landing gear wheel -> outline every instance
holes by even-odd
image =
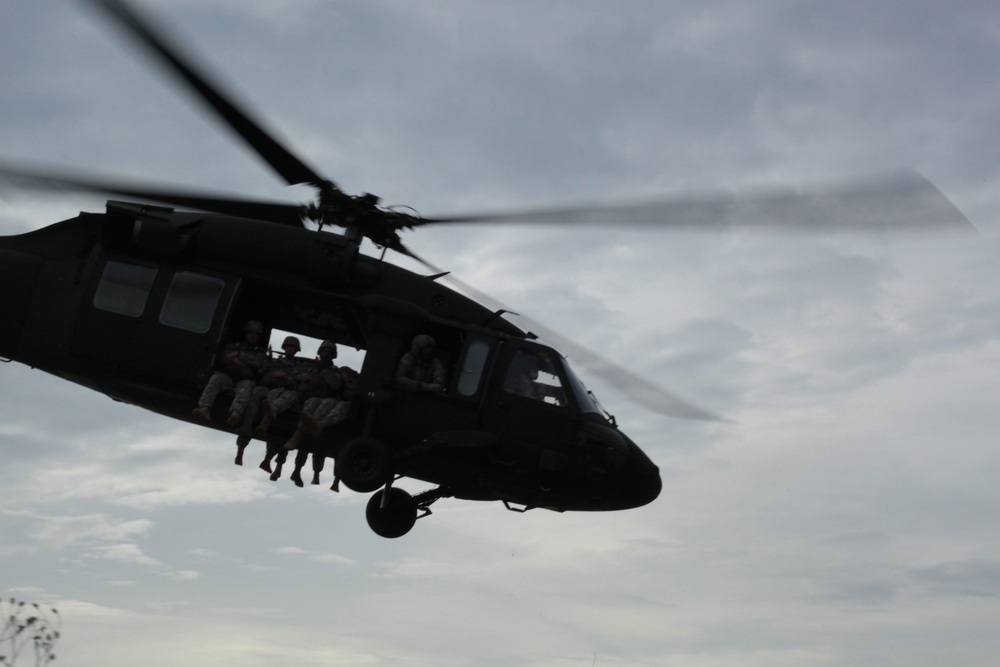
[[[347,487],[354,491],[363,493],[373,491],[383,486],[390,480],[392,473],[392,463],[390,451],[380,440],[368,437],[359,437],[347,442],[335,458],[334,472],[336,477],[342,480]]]
[[[371,497],[366,507],[366,518],[371,529],[377,534],[386,538],[396,538],[405,535],[414,525],[417,519],[417,505],[412,496],[404,490],[397,488],[390,488],[384,510],[382,507],[385,491],[380,491]]]

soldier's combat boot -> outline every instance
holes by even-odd
[[[251,437],[249,433],[243,434],[241,432],[236,441],[238,449],[234,464],[242,466],[243,464],[243,455],[246,448],[251,441]]]

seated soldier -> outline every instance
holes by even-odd
[[[284,447],[289,450],[299,448],[302,431],[317,439],[326,427],[338,424],[347,419],[350,407],[350,400],[357,383],[358,373],[352,369],[344,367],[339,370],[343,382],[341,390],[333,397],[308,399],[300,416],[300,422],[296,432]],[[320,485],[320,476],[325,464],[325,455],[313,449],[312,453],[313,485]],[[304,465],[310,451],[308,447],[301,447],[296,457],[295,462],[296,470],[292,477],[293,481],[300,478],[301,469]]]
[[[343,367],[339,369],[343,388],[330,397],[319,399],[311,399],[307,401],[300,417],[301,424],[311,437],[317,438],[324,428],[341,422],[346,418],[350,406],[349,401],[357,384],[359,374],[351,368]]]
[[[301,349],[300,340],[294,336],[287,336],[282,343],[283,355],[271,363],[262,375],[261,382],[268,389],[265,399],[259,404],[264,416],[256,432],[257,437],[266,438],[269,426],[279,414],[295,403],[298,398],[296,391],[304,365],[312,362],[296,356]]]
[[[194,417],[207,422],[211,420],[211,407],[221,392],[233,389],[234,395],[227,424],[234,427],[239,424],[250,400],[259,373],[262,369],[265,361],[265,351],[260,342],[264,329],[260,322],[253,320],[245,324],[242,341],[231,343],[223,347],[215,371],[209,379],[199,399],[197,407],[191,412]]]
[[[242,430],[249,430],[249,426],[256,414],[258,404],[265,414],[255,433],[256,437],[266,440],[270,424],[279,412],[291,405],[297,398],[293,395],[286,395],[286,391],[291,392],[298,383],[298,367],[304,362],[309,363],[311,361],[296,357],[302,346],[296,336],[287,336],[282,343],[283,354],[270,362],[261,375],[260,385],[254,390],[253,398],[261,399],[259,403],[252,401]],[[277,455],[278,459],[277,467],[271,477],[274,481],[280,477],[281,468],[287,456],[284,450],[269,443],[266,454],[259,467],[271,473],[271,462]],[[244,432],[237,441],[238,446],[248,435]],[[275,413],[275,402],[280,409]],[[291,403],[285,403],[290,397]]]
[[[317,359],[299,369],[299,383],[295,391],[297,400],[304,400],[304,411],[317,411],[325,402],[337,400],[334,397],[339,395],[342,385],[341,373],[333,363],[337,355],[336,344],[331,341],[325,341],[319,346]],[[291,478],[298,486],[302,486],[301,470],[309,453],[308,449],[303,449],[296,458],[296,466]],[[294,450],[298,447],[306,427],[301,421],[295,431],[284,447],[285,450]]]
[[[243,452],[252,440],[253,425],[258,415],[261,404],[271,390],[280,386],[287,380],[288,355],[290,351],[285,347],[294,347],[295,351],[290,354],[293,359],[300,346],[298,339],[293,336],[287,336],[282,343],[283,355],[276,360],[273,356],[272,348],[268,347],[258,379],[258,383],[252,390],[242,423],[236,430],[238,436],[236,442],[238,449],[236,464],[241,466]],[[265,458],[260,467],[270,473],[270,458]],[[265,432],[261,437],[267,436]]]
[[[415,337],[412,342],[411,351],[402,356],[397,366],[393,381],[393,386],[406,390],[426,392],[442,392],[445,388],[445,373],[443,363],[434,356],[435,341],[430,335],[422,334]]]

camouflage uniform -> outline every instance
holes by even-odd
[[[350,406],[349,400],[358,374],[351,369],[345,367],[336,371],[338,376],[335,389],[333,384],[328,385],[330,389],[327,396],[312,396],[305,401],[298,430],[307,431],[314,437],[318,437],[321,430],[328,426],[337,424],[346,419]]]
[[[246,340],[251,332],[260,336],[263,332],[260,323],[251,321],[246,325],[244,341],[227,344],[221,352],[217,368],[208,381],[198,401],[194,415],[205,418],[220,393],[232,389],[235,393],[230,408],[230,419],[234,420],[244,413],[253,392],[258,374],[264,366],[266,355],[263,347],[256,342],[252,343]]]
[[[297,389],[300,397],[314,404],[319,400],[326,399],[338,394],[343,384],[340,371],[335,365],[317,360],[305,369],[301,377],[301,381]]]
[[[302,370],[307,365],[311,365],[311,360],[299,358],[286,352],[283,356],[271,360],[262,374],[260,385],[254,392],[251,410],[251,422],[261,404],[260,400],[265,398],[271,409],[271,415],[269,421],[293,404],[298,399],[295,390],[299,383]],[[300,348],[297,338],[287,337],[284,347],[293,346],[297,352]],[[294,340],[293,345],[288,345],[290,339]]]
[[[242,431],[249,429],[259,413],[260,404],[268,395],[277,381],[271,377],[271,372],[284,366],[284,356],[274,359],[264,356],[262,367],[259,379],[248,396],[246,409],[244,413],[243,427],[239,430]]]
[[[337,355],[336,345],[331,341],[324,341],[319,348],[319,357],[302,368],[298,377],[299,383],[295,391],[296,399],[305,399],[304,408],[300,416],[300,422],[293,434],[283,447],[285,451],[298,449],[302,436],[306,429],[306,420],[312,410],[316,410],[328,402],[339,401],[333,397],[340,393],[343,383],[340,370],[331,362]],[[301,472],[312,447],[302,447],[296,455],[294,471],[290,478],[299,486],[303,486]],[[319,483],[318,476],[323,466],[324,457],[314,454],[313,462],[314,474],[314,483]]]
[[[272,393],[276,400],[281,400],[282,392],[289,389],[297,384],[299,369],[303,363],[308,361],[294,356],[302,348],[297,336],[287,336],[282,344],[284,355],[272,361],[262,375],[261,386],[255,390],[248,415],[237,441],[238,446],[249,437],[248,432],[259,406],[263,407],[265,414],[256,432],[257,438],[266,439],[270,423],[279,413],[271,402]],[[271,473],[271,462],[277,455],[277,464],[270,478],[274,482],[280,477],[282,467],[287,457],[287,452],[278,445],[268,442],[265,456],[259,467]],[[268,396],[265,401],[258,400],[263,395]]]
[[[342,398],[327,397],[329,398],[314,397],[307,400],[305,403],[303,412],[310,414],[317,422],[325,422],[329,425],[336,424],[346,418],[350,403]]]
[[[272,389],[267,393],[267,402],[270,406],[275,417],[291,407],[300,400],[303,395],[308,392],[310,387],[308,378],[313,375],[316,367],[314,360],[303,360],[292,358],[290,368],[285,369],[289,376],[281,385]]]
[[[403,389],[414,391],[439,392],[444,390],[445,382],[445,374],[443,365],[440,360],[433,356],[434,339],[427,335],[418,335],[413,340],[410,352],[403,355],[397,367],[393,382],[394,386]]]

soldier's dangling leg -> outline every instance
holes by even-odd
[[[256,431],[257,437],[262,438],[266,437],[269,427],[273,420],[282,412],[295,403],[298,397],[297,391],[281,388],[275,388],[268,392],[265,400],[261,402],[261,409],[264,414]]]
[[[270,391],[265,399],[260,402],[260,410],[263,414],[257,427],[253,434],[257,437],[263,439],[267,437],[268,430],[271,423],[274,418],[274,413],[269,401],[271,394],[279,390],[275,389]]]
[[[308,416],[308,411],[316,406],[323,399],[316,397],[311,397],[305,401],[303,409],[300,413],[300,420],[295,430],[289,440],[285,443],[284,448],[287,450],[295,450],[299,448],[302,438],[307,433],[307,424],[306,420]]]
[[[230,413],[227,423],[230,427],[236,427],[240,425],[245,411],[251,400],[252,394],[256,385],[254,379],[244,379],[235,383],[233,390],[234,392],[234,397],[230,407]]]
[[[242,465],[244,452],[252,439],[252,426],[259,410],[260,401],[266,396],[268,389],[262,386],[253,386],[250,392],[243,410],[242,423],[236,431],[238,436],[236,442],[238,450],[235,461],[236,465]],[[260,467],[270,473],[271,472],[269,459],[265,456],[261,463]]]
[[[339,401],[333,398],[312,397],[305,401],[303,410],[300,415],[299,429],[305,430],[313,438],[318,438],[322,429],[321,424],[325,425],[325,421],[334,409]],[[325,456],[319,453],[314,445],[312,455],[312,465],[313,473],[312,484],[316,485],[320,484],[320,475],[325,465]]]
[[[251,434],[253,433],[253,425],[259,412],[261,403],[267,395],[270,390],[265,386],[255,386],[251,393],[244,412],[243,422],[237,432],[240,437],[236,440],[239,446],[242,441],[244,447],[249,443]]]
[[[275,445],[276,453],[275,457],[276,459],[276,464],[270,478],[271,481],[276,481],[280,478],[283,466],[287,459],[287,450],[280,446]],[[268,443],[269,452],[269,457],[272,444]]]
[[[291,476],[292,481],[298,486],[301,487],[305,485],[301,477],[301,471],[305,464],[310,452],[310,448],[304,447],[300,447],[297,452],[294,463],[294,470]]]
[[[324,428],[344,420],[347,416],[348,402],[332,398],[319,399],[310,412],[303,411],[302,420],[306,425],[311,436],[318,437]]]
[[[323,411],[321,418],[317,425],[320,431],[329,426],[333,426],[342,422],[348,417],[350,405],[349,401],[335,401],[327,410]]]
[[[259,465],[259,468],[269,473],[273,473],[271,463],[273,459],[277,454],[277,449],[273,449],[267,445],[264,457]]]
[[[267,399],[275,418],[282,413],[294,405],[298,399],[299,395],[295,390],[287,389],[277,389],[270,392]]]
[[[270,440],[266,440],[266,452],[264,458],[259,466],[262,469],[272,474],[272,481],[277,480],[280,476],[282,466],[287,459],[287,452],[281,445]],[[276,460],[276,467],[272,472],[272,463]]]
[[[219,372],[215,372],[209,379],[199,399],[197,406],[192,412],[193,416],[197,417],[205,421],[209,421],[211,417],[210,413],[211,407],[214,403],[219,393],[230,389],[233,385],[233,380],[226,374]]]
[[[309,433],[310,436],[314,438],[319,436],[319,431],[316,425],[318,420],[317,413],[321,412],[325,403],[333,400],[333,399],[318,397],[311,397],[304,402],[303,408],[300,414],[300,420],[299,429]]]
[[[312,462],[313,476],[311,484],[316,485],[320,485],[320,475],[324,468],[326,457],[318,451],[314,450],[312,453]]]

